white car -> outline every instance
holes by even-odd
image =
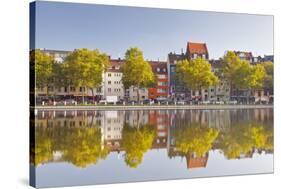
[[[186,103],[183,101],[177,101],[177,103],[176,101],[177,105],[184,105]]]
[[[228,104],[234,105],[238,103],[235,99],[234,101],[229,101]]]
[[[222,101],[216,101],[216,103],[214,104],[222,105],[225,103]]]
[[[210,104],[210,101],[203,101],[202,104],[207,105],[205,104]]]

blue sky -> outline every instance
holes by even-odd
[[[256,55],[273,54],[273,16],[239,14],[221,13],[197,11],[144,8],[113,6],[108,6],[89,4],[65,3],[37,1],[36,12],[36,48],[41,48],[61,50],[72,50],[78,48],[82,48],[99,49],[115,58],[124,56],[125,51],[130,47],[138,47],[143,50],[145,58],[151,60],[166,60],[169,52],[181,53],[181,47],[185,52],[187,41],[207,43],[210,58],[217,58],[223,56],[225,50],[232,50],[251,51]]]

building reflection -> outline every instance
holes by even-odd
[[[91,152],[95,153],[91,160],[86,158],[86,163],[77,162],[83,157],[73,157],[68,154],[68,160],[75,165],[83,167],[88,165],[85,163],[93,164],[97,163],[99,159],[105,159],[108,153],[115,152],[120,153],[128,157],[128,148],[134,148],[125,144],[135,141],[137,137],[143,137],[144,139],[137,138],[142,142],[147,136],[153,136],[152,143],[135,144],[135,148],[145,148],[139,151],[130,151],[130,155],[134,154],[140,156],[139,164],[143,155],[147,150],[146,148],[153,149],[165,149],[169,158],[181,157],[186,159],[186,165],[187,169],[198,168],[203,168],[207,166],[210,150],[220,150],[227,159],[231,159],[252,158],[254,154],[269,153],[273,153],[273,109],[239,109],[237,110],[154,110],[132,111],[38,111],[35,119],[36,143],[41,144],[40,149],[36,149],[36,144],[34,151],[44,150],[42,156],[34,164],[39,165],[43,163],[55,161],[65,161],[66,148],[68,153],[72,152],[79,156],[90,155],[85,152],[78,151],[83,147],[78,145],[85,145],[83,148],[96,148]],[[125,134],[124,126],[126,126],[131,132]],[[92,137],[100,137],[90,142],[86,142]],[[147,132],[144,136],[141,135],[137,132]],[[145,131],[141,128],[152,128]],[[99,145],[91,144],[98,141]],[[81,133],[89,132],[85,136]],[[129,138],[130,134],[136,138]],[[73,148],[77,147],[77,149],[70,149],[73,144]]]

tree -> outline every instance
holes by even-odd
[[[261,89],[263,86],[263,84],[265,76],[265,68],[260,65],[251,65],[248,61],[242,60],[233,52],[230,51],[224,56],[223,61],[223,68],[224,76],[229,80],[230,84],[231,92],[233,88],[245,90],[248,90],[247,96],[247,100],[249,100],[249,97],[252,89]]]
[[[122,81],[125,89],[127,89],[131,87],[136,87],[137,89],[137,96],[138,102],[140,101],[139,92],[140,88],[149,87],[153,86],[155,82],[155,76],[149,63],[144,60],[143,54],[141,50],[137,48],[131,48],[126,51],[125,58],[125,62],[123,66],[122,67],[122,74],[123,72]]]
[[[107,55],[103,53],[100,53],[99,50],[89,50],[84,48],[82,49],[77,49],[75,50],[66,57],[65,63],[65,67],[66,83],[73,86],[78,87],[83,87],[90,88],[92,92],[93,98],[94,101],[94,88],[98,87],[101,85],[102,81],[102,75],[109,65],[109,59]],[[86,91],[83,91],[83,104],[84,102],[84,92]]]
[[[143,125],[139,127],[134,127],[130,126],[127,124],[125,124],[123,129],[122,132],[122,136],[121,147],[124,148],[125,154],[125,161],[127,165],[133,168],[136,168],[142,161],[143,156],[146,151],[151,148],[153,140],[154,140],[156,133],[155,134],[154,126],[150,125]]]
[[[191,89],[194,90],[200,90],[203,88],[216,85],[218,81],[218,79],[216,75],[211,71],[211,66],[208,61],[202,58],[198,58],[190,61],[186,60],[184,60],[179,62],[176,66],[176,77],[183,82],[186,87]]]
[[[54,59],[50,56],[48,55],[43,53],[38,49],[36,49],[34,53],[35,53],[35,79],[36,87],[46,87],[47,89],[47,95],[49,94],[48,91],[49,92],[48,90],[52,83],[52,78]]]
[[[260,64],[264,67],[266,74],[264,81],[264,87],[268,88],[269,89],[273,89],[273,76],[274,72],[273,67],[274,67],[272,62],[264,62]]]

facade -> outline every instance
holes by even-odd
[[[167,62],[168,75],[169,93],[169,97],[172,99],[184,99],[186,95],[187,96],[188,96],[187,91],[184,86],[176,77],[176,66],[177,62],[182,60],[186,59],[186,57],[184,53],[178,54],[170,52],[168,55]]]
[[[251,63],[255,62],[254,61],[254,58],[252,54],[252,52],[238,51],[234,51],[234,52],[241,60],[245,60]]]
[[[186,56],[189,61],[197,58],[200,57],[207,60],[209,59],[209,55],[206,43],[200,43],[188,42],[187,45]],[[200,89],[202,90],[191,91],[191,99],[194,100],[199,100],[206,101],[210,100],[210,96],[212,95],[208,94],[214,89]]]
[[[169,88],[168,83],[168,77],[167,62],[151,61],[149,61],[149,62],[156,77],[157,78],[156,85],[154,88],[149,88],[148,91],[148,98],[151,99],[163,98],[167,98],[169,93],[168,92]]]
[[[187,45],[186,56],[188,60],[196,59],[196,58],[200,57],[207,60],[209,59],[209,55],[206,43],[200,43],[188,42]]]
[[[101,88],[101,92],[103,88],[104,90],[103,98],[105,99],[107,95],[108,96],[117,96],[118,98],[118,100],[124,100],[124,89],[122,81],[122,76],[121,67],[124,62],[123,60],[119,59],[110,59],[110,65],[106,73],[105,74],[103,84]]]

